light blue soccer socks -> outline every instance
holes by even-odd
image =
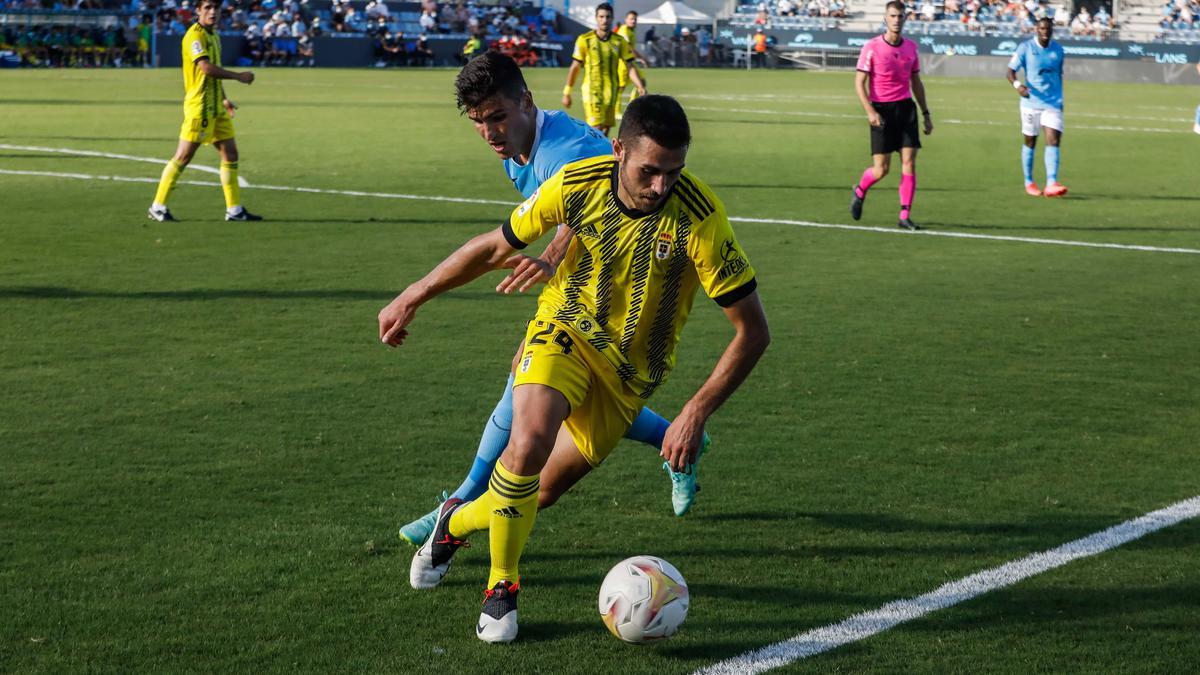
[[[647,407],[643,407],[625,435],[626,438],[651,445],[660,450],[667,430],[671,423]]]
[[[1024,183],[1027,185],[1034,182],[1033,174],[1035,157],[1035,149],[1023,144],[1021,156],[1024,175]]]
[[[500,456],[508,445],[513,421],[513,407],[512,392],[514,376],[510,373],[502,397],[490,415],[479,443],[473,465],[467,477],[451,496],[468,501],[476,499],[487,490],[488,481]]]
[[[1060,150],[1058,146],[1053,146],[1047,145],[1045,149],[1044,160],[1047,176],[1047,185],[1057,183],[1060,155]]]

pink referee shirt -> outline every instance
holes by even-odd
[[[878,36],[867,42],[862,48],[857,65],[857,70],[870,74],[869,87],[869,97],[872,102],[884,103],[904,100],[911,97],[910,86],[912,74],[920,71],[917,46],[915,42],[903,38],[899,46],[892,46],[885,41],[883,36]]]

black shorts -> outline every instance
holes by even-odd
[[[882,127],[871,127],[871,154],[888,154],[896,152],[905,147],[920,148],[917,108],[912,98],[900,101],[883,103],[877,102],[871,104],[881,116],[883,121]]]

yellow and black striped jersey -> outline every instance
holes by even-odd
[[[582,340],[604,355],[632,390],[646,399],[665,380],[675,365],[675,348],[699,287],[721,306],[730,306],[756,289],[755,273],[734,234],[722,204],[705,184],[685,169],[662,206],[653,213],[628,210],[616,196],[618,161],[607,155],[568,164],[514,211],[502,229],[509,243],[519,250],[562,223],[573,230],[575,242],[540,296],[537,317],[569,327]]]
[[[191,118],[212,119],[227,114],[222,103],[224,97],[222,83],[218,79],[207,76],[199,70],[199,62],[204,59],[216,66],[221,66],[221,49],[219,35],[195,22],[186,32],[181,43],[182,55],[182,66],[185,90],[184,109],[185,117]]]
[[[619,69],[628,69],[628,62],[635,58],[629,43],[619,35],[611,33],[604,39],[599,38],[593,30],[579,36],[576,40],[572,58],[582,64],[583,78],[581,86],[585,97],[589,99],[596,105],[603,107],[614,105],[619,97]]]
[[[622,23],[620,26],[615,29],[615,33],[625,39],[631,49],[631,51],[636,48],[636,29],[631,28]]]

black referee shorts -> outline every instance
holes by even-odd
[[[921,144],[919,136],[917,107],[911,98],[900,101],[882,103],[873,101],[872,105],[882,118],[883,122],[882,127],[870,127],[872,154],[888,154],[896,152],[905,147],[920,148]]]

